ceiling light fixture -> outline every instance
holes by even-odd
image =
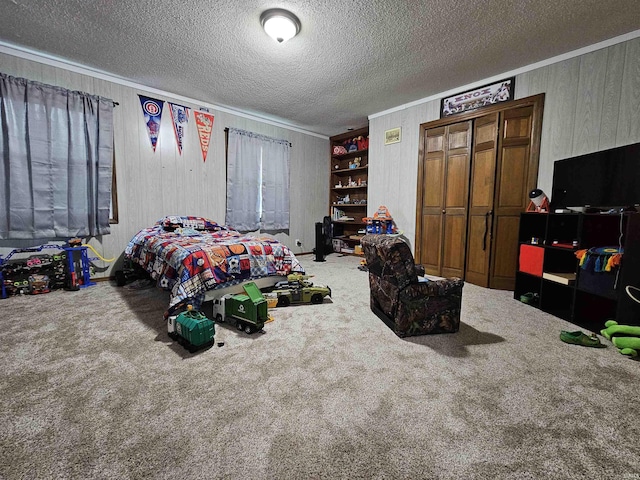
[[[292,13],[286,10],[274,8],[264,11],[260,17],[261,24],[267,34],[279,43],[283,43],[297,35],[301,28],[301,24],[298,18]]]

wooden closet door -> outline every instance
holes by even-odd
[[[467,244],[467,260],[464,280],[474,284],[485,287],[489,287],[489,280],[492,239],[493,216],[495,189],[499,116],[498,112],[474,120],[474,129],[472,155]]]
[[[506,110],[500,113],[500,138],[498,147],[497,170],[494,204],[494,214],[493,237],[489,283],[490,288],[513,290],[515,285],[515,272],[517,268],[518,252],[518,234],[520,213],[526,210],[529,200],[528,194],[536,185],[538,169],[537,155],[532,161],[533,106],[528,106]]]
[[[427,129],[424,134],[424,156],[419,176],[422,180],[421,191],[419,245],[416,251],[416,261],[424,266],[427,274],[449,277],[454,276],[461,277],[464,272],[466,225],[471,132],[471,122],[462,122],[450,126]]]
[[[467,223],[466,219],[469,187],[469,165],[471,146],[471,122],[462,122],[457,124],[425,130],[424,137],[424,157],[421,174],[422,182],[422,197],[419,239],[420,243],[417,253],[416,260],[424,266],[426,274],[448,277],[462,277],[464,270],[465,247]]]
[[[444,201],[442,213],[443,236],[442,243],[442,266],[440,276],[448,278],[455,277],[464,278],[466,246],[467,212],[468,202],[472,128],[472,121],[452,125],[447,128],[447,142]]]
[[[423,264],[427,273],[442,276],[458,276],[471,283],[498,289],[514,290],[518,254],[518,232],[520,213],[527,209],[529,192],[536,187],[544,97],[544,94],[486,107],[480,111],[463,113],[451,118],[442,118],[421,125],[421,130],[417,187],[415,260]]]
[[[419,250],[416,261],[425,267],[425,272],[432,275],[440,275],[442,254],[441,242],[442,232],[442,214],[444,198],[444,181],[446,150],[446,126],[427,130],[424,134],[424,157],[422,167],[422,201],[420,206],[421,216],[421,230]]]

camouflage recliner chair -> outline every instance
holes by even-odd
[[[424,275],[424,267],[415,264],[413,256],[408,245],[401,238],[384,235],[365,235],[361,240],[369,272],[371,310],[381,319],[400,337],[438,333],[453,333],[459,330],[463,281],[458,278],[444,279],[421,282],[418,277]]]

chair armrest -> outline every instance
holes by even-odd
[[[423,295],[424,296],[434,297],[452,295],[461,295],[464,284],[464,281],[456,277],[452,278],[445,278],[438,280],[433,280],[426,282],[413,283],[407,286],[403,291],[412,297]]]

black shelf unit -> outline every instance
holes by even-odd
[[[599,332],[607,319],[615,319],[621,324],[640,325],[640,305],[629,298],[625,292],[626,285],[640,286],[640,213],[631,212],[603,213],[521,213],[519,236],[519,245],[531,245],[543,250],[533,250],[538,256],[542,255],[542,275],[521,270],[530,268],[531,260],[522,257],[533,251],[521,248],[513,298],[520,300],[522,295],[531,294],[528,304],[594,332]],[[607,246],[622,246],[624,250],[621,266],[609,272],[595,273],[580,268],[576,252],[579,250]],[[545,274],[555,274],[570,280],[544,278]]]

